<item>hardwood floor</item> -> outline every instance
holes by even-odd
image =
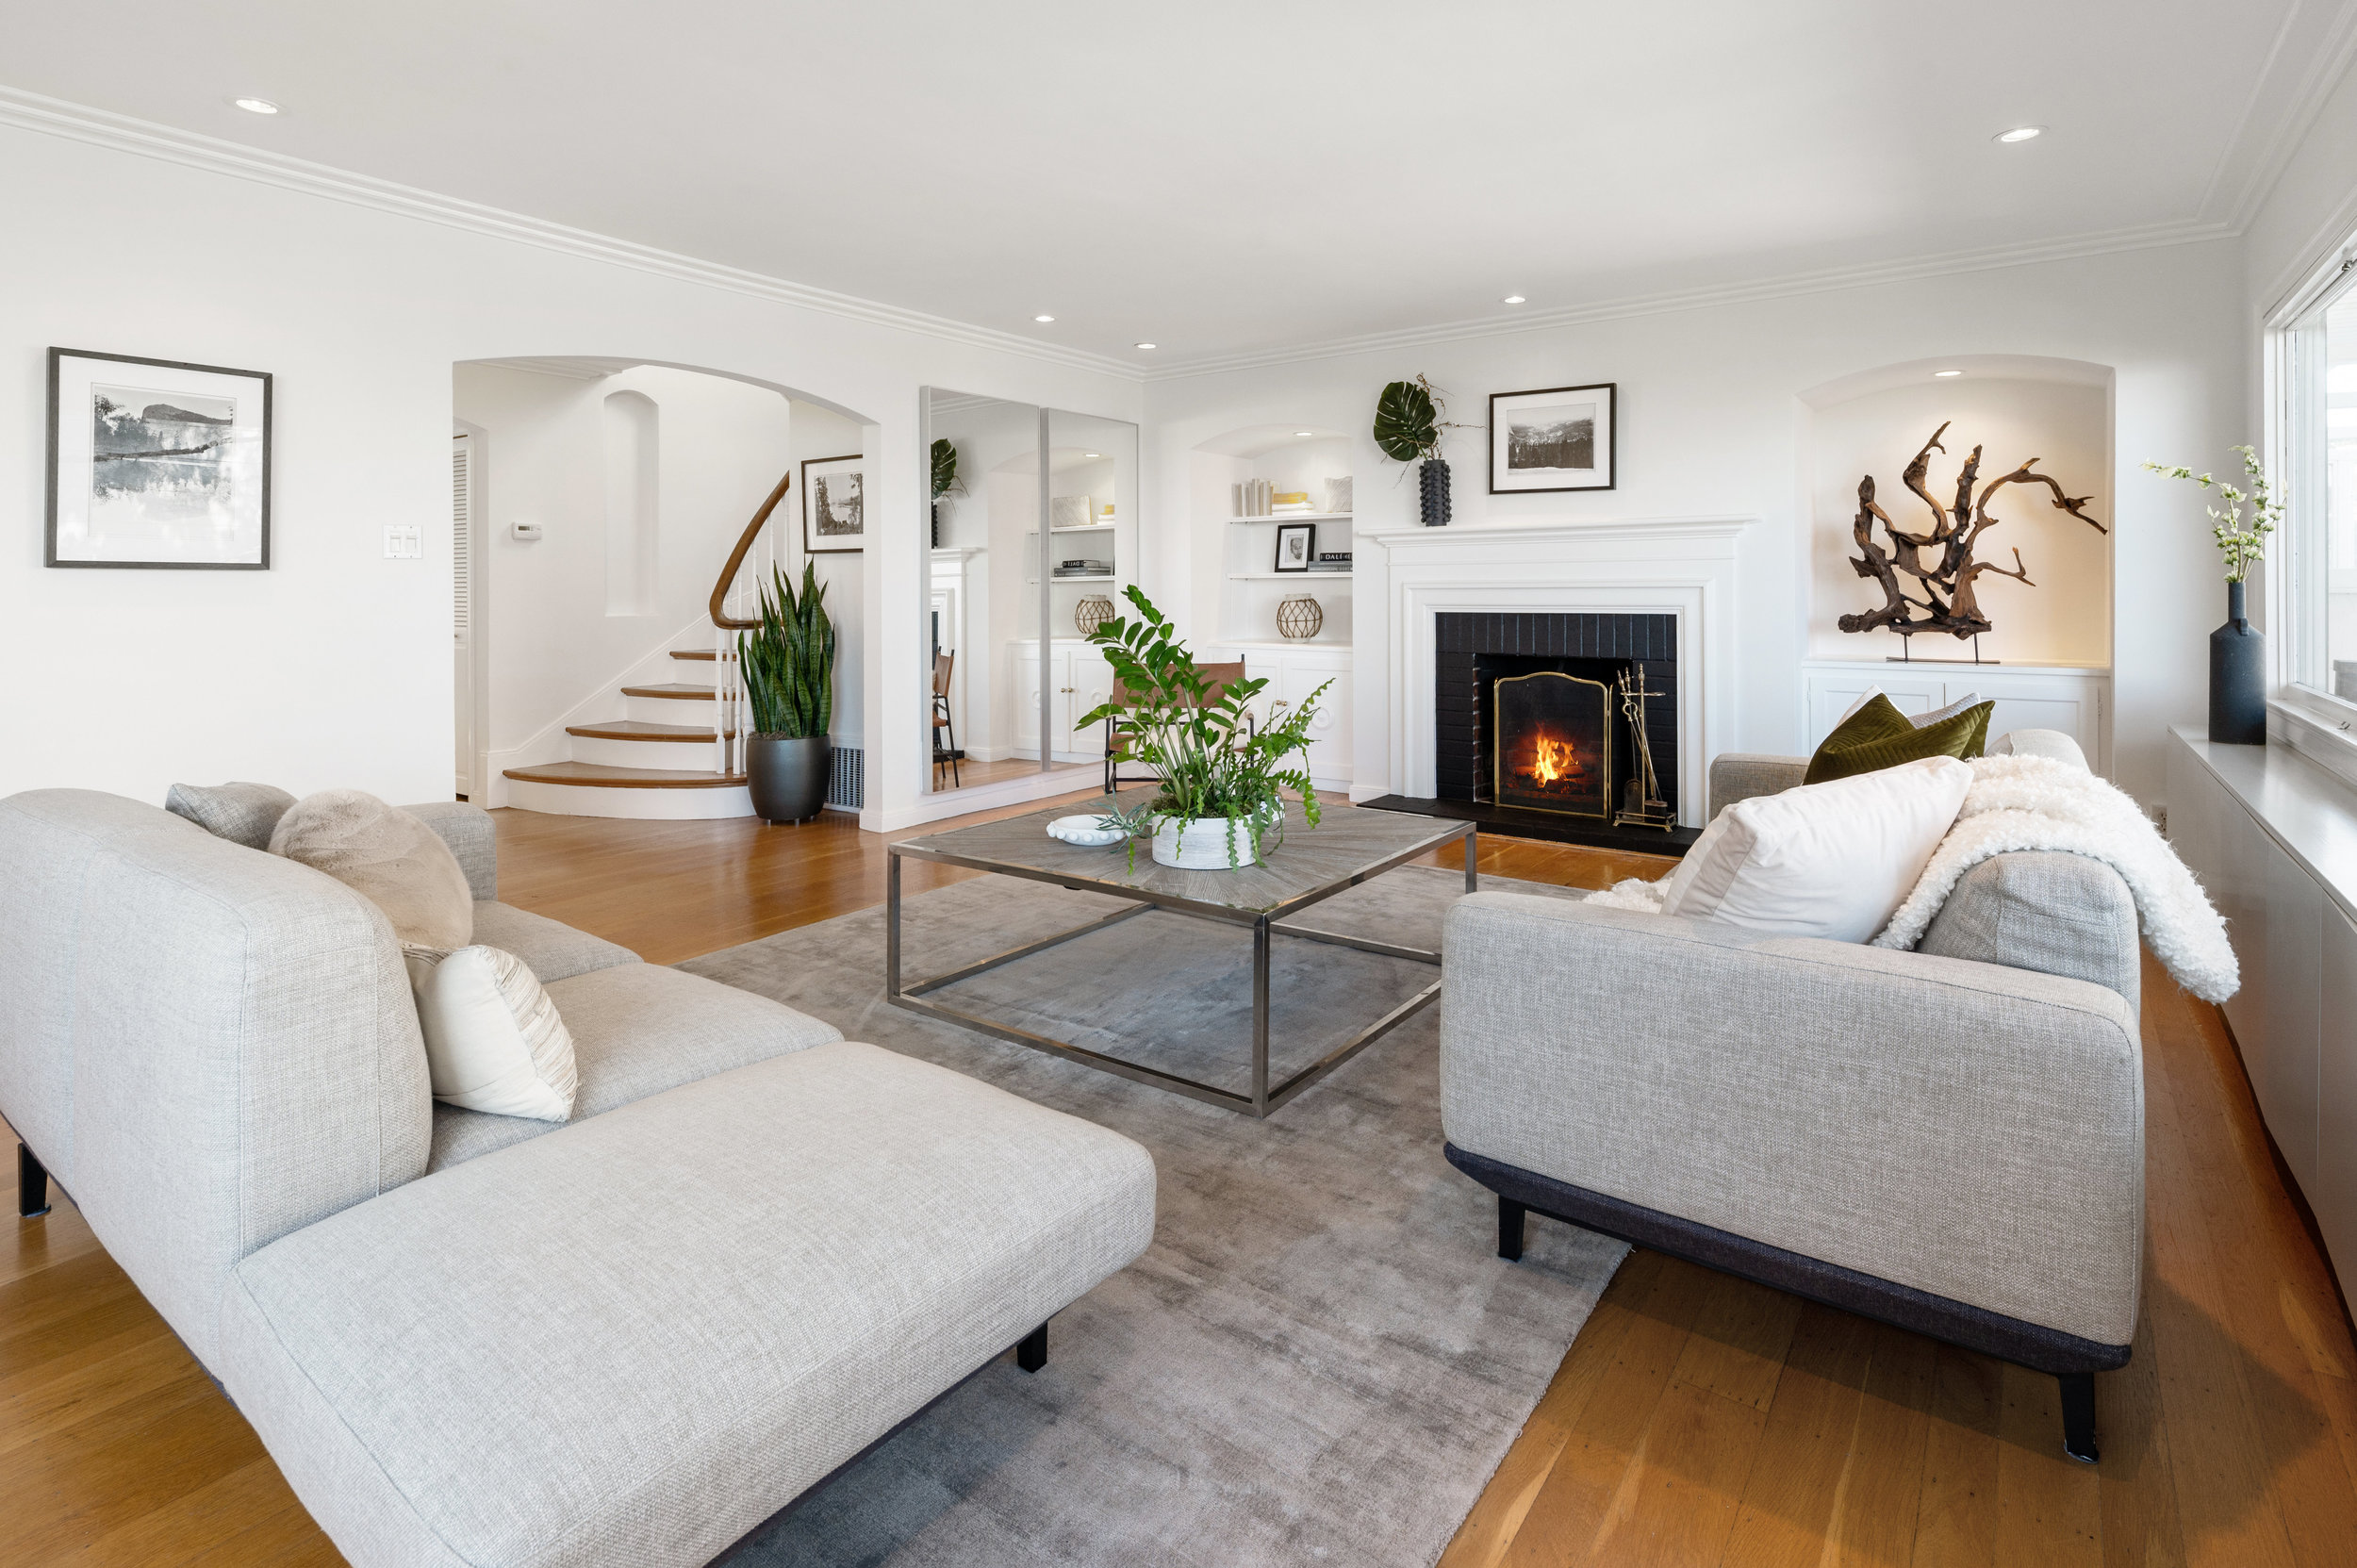
[[[2357,1562],[2357,1346],[2330,1276],[2281,1181],[2232,1045],[2215,1009],[2189,999],[2147,963],[2145,1013],[2150,1214],[2145,1308],[2130,1366],[2098,1378],[2104,1460],[2089,1469],[2061,1457],[2052,1380],[1646,1252],[1631,1256],[1567,1356],[1537,1411],[1442,1559],[1443,1568],[1498,1564],[1985,1564],[2321,1565]],[[338,1561],[243,1423],[61,1199],[48,1219],[18,1222],[0,1271],[0,1564],[308,1564]],[[874,904],[882,898],[885,840],[833,816],[797,829],[745,822],[633,822],[498,813],[504,897],[669,962]],[[1490,837],[1480,850],[1484,871],[1581,887],[1659,871],[1658,860]],[[911,892],[972,874],[912,864]]]

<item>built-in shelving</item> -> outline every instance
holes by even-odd
[[[1242,582],[1347,582],[1352,574],[1348,571],[1265,571],[1261,572],[1231,572],[1227,574],[1229,581]]]
[[[1286,522],[1350,520],[1354,514],[1349,512],[1327,513],[1310,513],[1290,512],[1265,515],[1231,515],[1227,520],[1232,523]]]

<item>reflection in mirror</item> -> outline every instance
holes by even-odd
[[[1077,727],[1075,719],[1104,701],[1111,672],[1084,637],[1096,619],[1128,611],[1121,590],[1138,580],[1137,426],[943,389],[928,389],[926,403],[929,478],[932,495],[927,671],[933,755],[929,787],[939,793],[1050,769],[1097,769],[1105,760],[1102,726]]]
[[[929,482],[933,499],[929,518],[930,576],[926,633],[930,645],[922,667],[929,681],[929,718],[933,759],[929,786],[938,792],[1039,770],[1036,750],[1027,761],[1015,753],[1015,654],[1025,645],[1021,622],[1027,573],[1021,550],[1034,528],[1038,506],[1037,459],[1042,412],[1035,405],[931,388],[926,396]]]
[[[1044,709],[1036,723],[1048,735],[1050,758],[1057,765],[1102,768],[1107,738],[1102,723],[1083,728],[1076,721],[1106,701],[1111,690],[1111,668],[1087,639],[1087,632],[1102,620],[1134,613],[1124,593],[1138,578],[1137,426],[1125,421],[1052,410],[1047,418],[1047,482],[1044,488],[1049,520],[1044,555],[1046,591],[1040,597],[1039,612],[1047,629],[1044,648],[1048,676]]]

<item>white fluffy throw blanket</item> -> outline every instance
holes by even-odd
[[[2007,851],[2042,850],[2072,851],[2100,861],[2118,871],[2133,896],[2146,942],[2175,981],[2204,1000],[2223,1001],[2239,988],[2238,965],[2220,918],[2191,874],[2130,796],[2071,763],[2033,756],[1988,756],[1970,761],[1975,776],[1957,819],[1936,850],[1911,893],[1871,946],[1905,949],[1916,946],[1962,875],[1981,862]],[[1631,879],[1587,901],[1658,913],[1666,884]]]

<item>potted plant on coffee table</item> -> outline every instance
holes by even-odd
[[[739,663],[753,727],[746,745],[748,783],[755,814],[771,821],[799,821],[817,816],[825,803],[831,763],[832,685],[836,652],[836,631],[824,610],[824,586],[816,582],[814,566],[806,560],[800,592],[773,567],[773,585],[762,586],[758,625],[738,637]]]
[[[1150,802],[1111,817],[1134,835],[1152,834],[1152,857],[1158,864],[1186,869],[1231,869],[1259,863],[1282,836],[1286,809],[1283,788],[1298,792],[1309,827],[1316,828],[1322,812],[1307,767],[1307,733],[1327,682],[1280,719],[1256,725],[1249,703],[1268,684],[1261,678],[1220,684],[1204,675],[1170,623],[1138,587],[1125,590],[1140,619],[1113,619],[1089,635],[1109,662],[1121,701],[1104,703],[1077,721],[1080,729],[1119,715],[1130,756],[1158,772],[1162,785]]]

